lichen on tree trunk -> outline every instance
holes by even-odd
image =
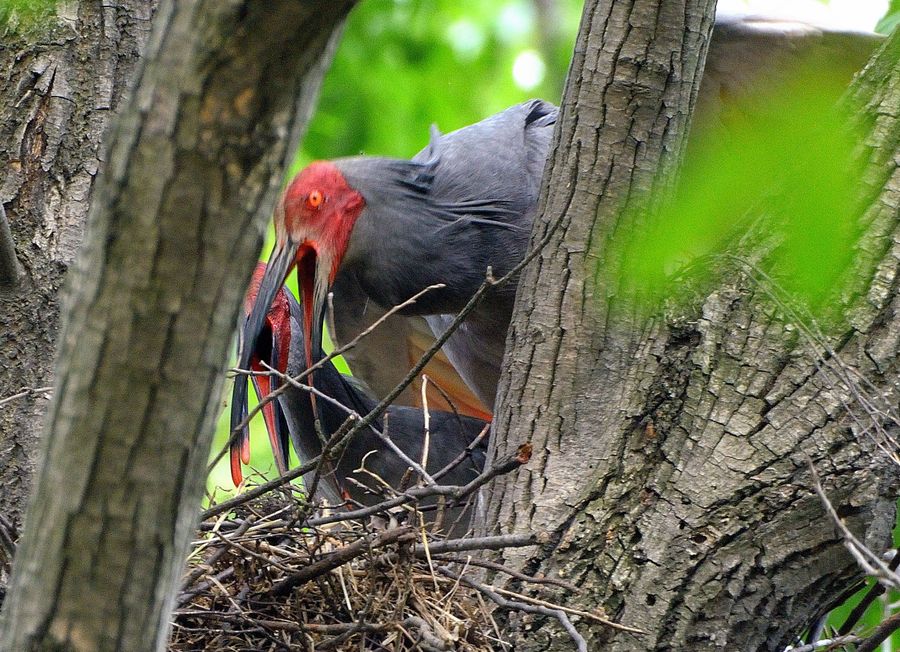
[[[109,650],[164,649],[171,600],[178,581],[205,482],[205,469],[234,323],[288,159],[292,157],[351,1],[269,2],[178,1],[160,3],[144,66],[111,140],[108,161],[92,201],[88,229],[66,297],[56,382],[43,457],[0,626],[0,649],[44,649]]]
[[[878,550],[889,544],[898,474],[895,466],[879,453],[869,433],[872,419],[856,400],[861,384],[883,409],[897,404],[900,321],[897,303],[898,143],[896,54],[887,53],[880,78],[863,77],[856,86],[878,123],[873,127],[872,206],[864,218],[870,237],[859,256],[879,259],[878,271],[846,306],[851,324],[825,339],[809,338],[796,316],[778,305],[750,267],[691,308],[653,320],[641,320],[620,300],[625,289],[596,271],[613,232],[634,227],[626,218],[635,199],[664,196],[683,145],[689,107],[710,27],[711,3],[589,2],[569,77],[559,129],[560,140],[549,161],[542,198],[543,216],[535,225],[534,242],[555,227],[551,242],[522,275],[499,395],[493,444],[503,456],[527,439],[535,446],[532,461],[517,473],[497,479],[487,497],[486,523],[492,534],[549,531],[553,542],[535,551],[506,551],[503,561],[515,568],[564,578],[584,589],[578,596],[565,596],[566,604],[585,609],[602,608],[612,619],[647,631],[640,637],[580,621],[592,649],[629,650],[780,649],[838,594],[842,583],[858,571],[813,492],[808,462],[814,463],[839,513]],[[569,649],[570,643],[553,623],[509,620],[515,649]],[[603,269],[616,269],[616,260],[606,260]]]

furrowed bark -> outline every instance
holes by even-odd
[[[114,131],[104,172],[92,202],[87,235],[70,282],[48,433],[0,628],[0,649],[136,650],[165,648],[171,602],[195,523],[214,422],[220,410],[220,390],[238,308],[259,249],[287,160],[292,157],[351,1],[265,2],[178,1],[160,3],[138,84]]]
[[[59,3],[59,17],[32,33],[4,32],[0,54],[0,166],[4,171],[0,194],[0,402],[0,491],[0,512],[17,530],[21,524],[32,477],[49,391],[33,391],[53,385],[52,371],[59,321],[59,289],[80,243],[97,172],[103,158],[101,143],[112,114],[118,110],[148,37],[155,2],[118,0],[106,2]]]
[[[542,218],[536,223],[533,242],[555,227],[554,239],[524,274],[519,287],[495,421],[495,455],[503,455],[527,440],[535,446],[531,462],[516,473],[496,479],[488,496],[485,522],[490,535],[550,531],[553,541],[536,554],[521,550],[505,551],[503,561],[512,568],[576,583],[584,593],[559,599],[578,609],[602,609],[610,619],[648,631],[643,637],[578,622],[592,650],[781,649],[859,573],[813,491],[808,462],[815,464],[838,513],[878,551],[889,545],[897,486],[897,469],[873,443],[874,423],[896,431],[888,411],[896,412],[900,323],[896,279],[898,275],[898,125],[897,34],[879,66],[856,83],[856,93],[871,116],[871,206],[862,219],[869,231],[860,248],[860,268],[875,258],[878,269],[847,302],[850,325],[822,341],[809,340],[795,315],[774,303],[768,287],[751,272],[731,277],[693,310],[651,321],[640,320],[619,301],[626,290],[596,271],[612,233],[635,226],[622,217],[635,199],[665,192],[683,146],[687,120],[709,34],[712,3],[588,3],[566,90],[558,144],[545,171]],[[571,642],[553,622],[512,619],[507,625],[516,650],[567,650]],[[867,397],[882,414],[863,408],[859,397]]]

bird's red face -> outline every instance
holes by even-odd
[[[326,161],[319,161],[311,164],[298,173],[287,187],[276,210],[275,227],[279,245],[288,239],[296,243],[313,248],[321,259],[320,263],[328,273],[329,281],[333,280],[347,247],[354,224],[365,204],[361,195],[349,186],[345,178],[334,164]]]
[[[321,161],[310,164],[292,180],[283,194],[275,210],[276,245],[269,259],[269,265],[259,287],[258,298],[248,322],[248,336],[255,337],[261,328],[266,311],[292,268],[297,268],[304,313],[304,332],[307,364],[312,365],[312,351],[320,351],[323,308],[327,292],[335,277],[347,248],[354,224],[365,206],[364,198],[351,187],[336,166],[329,162]]]

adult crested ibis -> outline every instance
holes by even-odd
[[[484,280],[488,266],[497,277],[506,273],[520,260],[527,245],[536,206],[540,180],[557,112],[554,106],[538,99],[515,106],[473,125],[443,136],[433,128],[429,145],[411,160],[371,157],[358,157],[313,163],[298,174],[285,191],[275,211],[276,243],[247,329],[253,338],[260,331],[269,305],[291,269],[297,266],[303,302],[303,325],[309,363],[320,345],[325,296],[340,271],[378,305],[389,307],[401,303],[429,285],[445,284],[421,297],[404,312],[425,315],[433,331],[442,332],[451,313],[463,307]],[[444,346],[448,358],[485,406],[492,406],[516,287],[512,283],[492,293]]]
[[[440,410],[430,410],[426,436],[425,413],[422,409],[391,405],[376,426],[411,460],[421,464],[426,437],[428,442],[426,472],[433,474],[450,467],[437,481],[443,484],[465,484],[478,476],[484,464],[488,438],[481,434],[488,424],[481,420]],[[379,437],[374,426],[357,433],[321,477],[319,496],[337,505],[347,496],[360,503],[374,503],[376,495],[363,490],[352,478],[371,485],[371,475],[354,473],[361,466],[393,487],[398,487],[410,466]],[[306,349],[301,326],[303,311],[290,292],[282,286],[278,291],[266,315],[263,328],[252,338],[244,331],[240,346],[248,352],[253,370],[264,370],[266,365],[292,377],[306,369]],[[315,429],[315,415],[309,392],[291,386],[274,401],[267,404],[266,424],[278,468],[283,472],[288,465],[287,432],[300,459],[308,461],[322,452],[322,443]],[[316,399],[316,411],[326,438],[338,430],[352,410],[363,417],[378,403],[357,381],[341,374],[329,361],[315,372],[316,389],[322,394]],[[232,408],[232,432],[247,413],[247,383],[239,376],[234,385]],[[248,431],[244,429],[231,447],[232,474],[236,484],[241,481],[240,461],[247,461]],[[267,266],[261,262],[255,270],[245,303],[246,313],[255,300]],[[275,385],[262,382],[270,376],[253,376],[256,390],[261,399]],[[319,351],[313,359],[318,362],[322,357]]]
[[[287,274],[296,266],[303,298],[308,362],[320,343],[323,306],[328,288],[334,286],[337,329],[346,313],[359,314],[369,300],[383,308],[393,307],[430,285],[443,282],[447,287],[429,292],[403,313],[424,316],[434,333],[442,333],[456,311],[474,294],[490,265],[495,276],[501,276],[524,257],[536,208],[540,181],[557,113],[555,106],[535,99],[443,136],[433,128],[428,146],[410,160],[375,157],[359,157],[313,162],[292,180],[274,212],[277,241],[247,332],[257,333],[270,303]],[[831,32],[797,22],[734,17],[719,20],[714,31],[694,124],[712,120],[727,124],[764,80],[786,80],[795,64],[811,57],[847,78],[862,65],[877,41],[872,35]],[[444,346],[448,359],[487,409],[492,409],[516,285],[511,284],[488,295]],[[369,353],[380,358],[372,367],[385,368],[406,364],[407,359],[370,348]]]

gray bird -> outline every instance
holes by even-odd
[[[557,114],[555,107],[539,99],[514,106],[475,124],[444,135],[433,128],[428,146],[410,160],[375,157],[360,157],[314,162],[293,179],[278,205],[274,217],[277,239],[248,332],[254,333],[287,274],[296,266],[304,305],[303,327],[307,340],[307,363],[320,345],[325,295],[333,287],[335,320],[339,339],[345,339],[347,326],[374,320],[362,317],[369,306],[385,309],[398,304],[430,285],[443,282],[445,289],[431,291],[402,312],[406,316],[423,315],[432,331],[438,335],[481,284],[489,265],[497,278],[513,268],[525,255],[536,207],[540,182]],[[873,35],[830,32],[799,23],[748,18],[726,18],[717,23],[699,96],[697,121],[727,122],[763,79],[774,80],[786,76],[794,63],[809,57],[822,57],[822,65],[838,69],[846,78],[863,63],[878,41]],[[446,356],[489,413],[493,406],[515,291],[515,282],[489,294],[443,347]],[[411,358],[364,343],[351,356],[351,364],[376,370],[379,374],[396,378]],[[404,335],[422,331],[417,326],[390,327]],[[387,387],[378,382],[375,389],[386,393]]]
[[[444,136],[433,128],[429,146],[411,160],[370,157],[358,157],[313,163],[293,178],[274,213],[277,239],[247,330],[254,337],[271,302],[290,270],[297,267],[304,309],[303,326],[307,344],[307,363],[320,347],[325,296],[340,272],[346,283],[356,283],[371,300],[384,308],[399,304],[429,285],[444,284],[443,288],[428,292],[403,313],[424,315],[433,331],[440,335],[453,313],[463,307],[484,280],[488,266],[497,277],[506,273],[523,257],[534,217],[540,180],[557,113],[556,106],[536,99]],[[443,348],[449,360],[485,406],[492,407],[515,291],[514,283],[490,293]]]
[[[395,489],[400,487],[411,466],[378,436],[376,428],[386,435],[403,454],[418,464],[422,462],[426,437],[425,414],[422,409],[391,405],[374,426],[361,430],[322,473],[317,496],[336,506],[348,498],[360,503],[371,504],[379,500],[379,493],[365,491],[359,483],[377,488],[376,476]],[[322,453],[322,443],[315,429],[315,415],[319,418],[324,437],[328,438],[340,428],[352,411],[363,417],[378,403],[359,382],[340,373],[330,361],[315,371],[315,387],[321,394],[313,405],[310,393],[292,386],[267,405],[266,424],[278,468],[282,473],[288,467],[287,434],[301,461],[307,461]],[[429,410],[427,473],[436,474],[456,460],[462,460],[434,481],[446,485],[463,485],[476,478],[483,468],[487,445],[485,421],[441,410]],[[250,361],[249,368],[261,372],[267,366],[293,377],[307,368],[302,327],[303,311],[291,293],[282,286],[269,309],[263,327],[254,338],[242,331],[241,346]],[[245,427],[233,441],[231,449],[232,475],[236,484],[241,482],[240,463],[249,461],[248,432]],[[247,414],[247,383],[241,377],[235,381],[232,404],[232,432]],[[247,310],[253,305],[266,265],[259,262],[244,304]],[[252,376],[257,393],[261,398],[280,385],[280,380],[269,383],[270,376]],[[314,357],[315,362],[322,358],[320,350]],[[369,473],[356,472],[363,466]],[[305,479],[308,484],[312,479],[310,473]]]

